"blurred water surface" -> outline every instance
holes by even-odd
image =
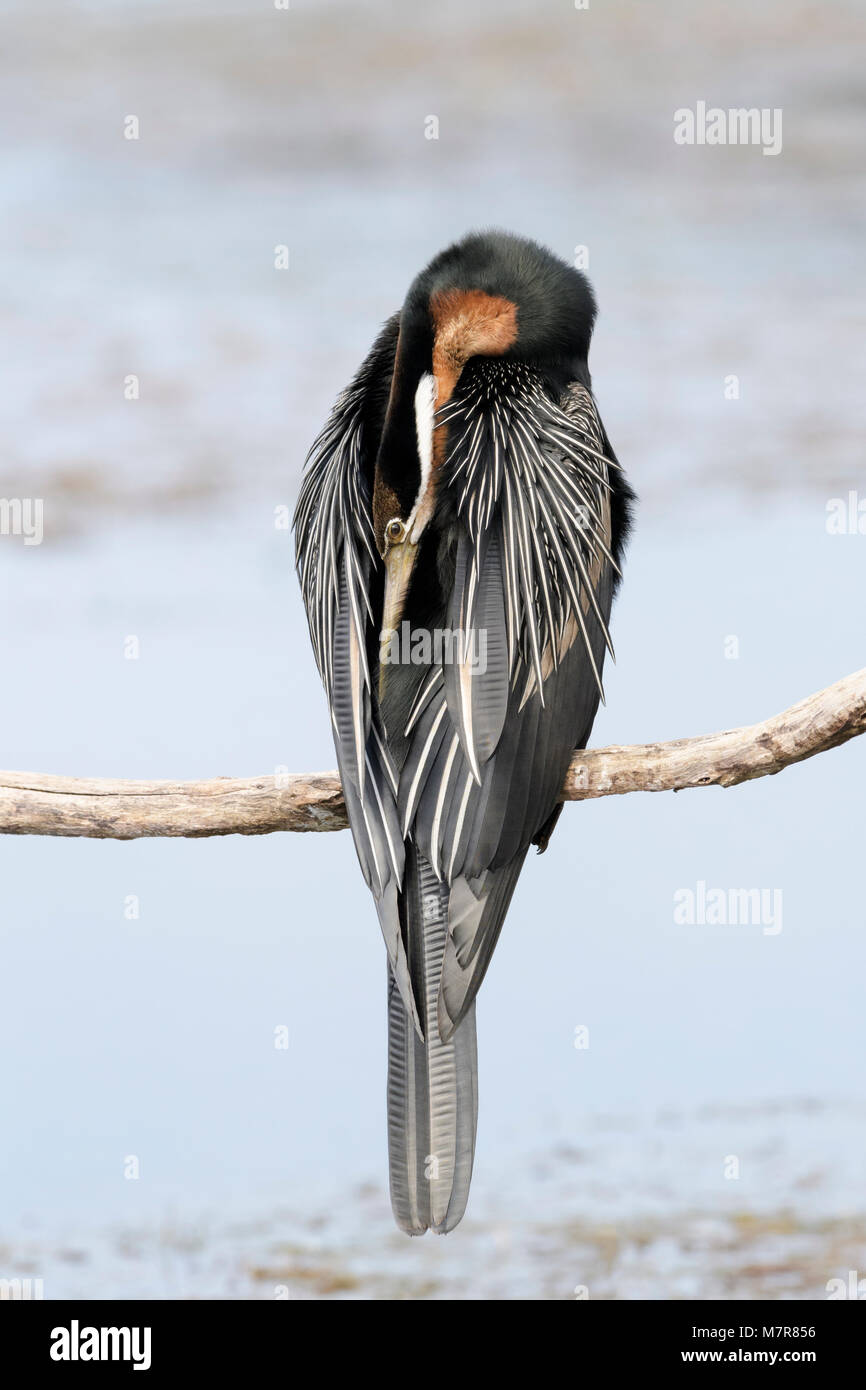
[[[45,498],[45,543],[2,537],[2,766],[84,775],[185,778],[331,766],[334,758],[278,507],[292,505],[308,440],[414,273],[440,245],[472,225],[499,224],[536,236],[566,257],[585,244],[601,309],[592,362],[603,418],[642,500],[614,630],[618,656],[593,742],[632,742],[695,733],[759,719],[863,664],[864,536],[827,534],[826,501],[863,488],[862,92],[854,78],[865,20],[855,4],[605,5],[582,12],[551,4],[395,6],[124,4],[67,5],[55,24],[24,2],[7,5],[0,97],[4,341],[2,495]],[[408,1242],[391,1230],[384,1187],[384,960],[348,835],[128,843],[9,838],[1,843],[0,1275],[35,1271],[52,1295],[270,1296],[284,1282],[295,1296],[569,1296],[579,1283],[599,1297],[821,1297],[826,1280],[864,1263],[863,748],[856,744],[736,790],[618,798],[568,808],[547,857],[528,865],[479,1004],[481,1117],[470,1215],[449,1242]],[[784,152],[675,147],[672,111],[697,100],[784,108]],[[677,926],[672,895],[696,885],[782,889],[783,928]],[[274,246],[289,246],[290,269],[274,270]],[[127,115],[140,117],[140,140],[122,138]],[[123,399],[128,374],[140,377],[140,400]],[[439,141],[423,139],[428,114],[439,115]],[[123,1180],[127,1155],[140,1159],[140,1179]],[[128,635],[140,638],[140,659],[122,657]]]

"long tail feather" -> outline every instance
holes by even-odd
[[[447,1043],[441,1042],[437,1010],[447,930],[447,889],[439,882],[426,859],[410,847],[402,905],[410,972],[424,1032],[424,1042],[418,1037],[389,967],[388,992],[389,1035],[387,1104],[392,1208],[399,1227],[411,1235],[421,1235],[430,1227],[437,1233],[446,1233],[460,1221],[466,1207],[473,1164],[477,1118],[477,1054],[474,1004]]]

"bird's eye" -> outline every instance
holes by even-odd
[[[385,539],[391,543],[398,543],[402,541],[405,535],[405,527],[403,522],[399,518],[394,518],[388,522],[385,528]]]

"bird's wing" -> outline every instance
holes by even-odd
[[[448,1037],[471,1004],[491,955],[526,851],[556,810],[573,747],[586,743],[602,691],[601,677],[616,567],[613,555],[609,474],[616,461],[605,450],[601,424],[590,392],[576,382],[560,401],[553,400],[536,374],[523,366],[478,361],[436,423],[448,429],[447,482],[456,502],[456,554],[448,617],[450,629],[463,633],[458,658],[431,670],[410,717],[411,744],[400,777],[401,834],[410,836],[441,878],[451,885],[450,928],[439,1003],[440,1032]]]
[[[392,968],[408,1007],[412,998],[397,908],[397,895],[403,879],[405,853],[397,816],[397,776],[381,726],[371,673],[376,632],[370,592],[381,563],[374,543],[369,486],[370,454],[375,452],[375,440],[370,439],[370,397],[389,357],[392,365],[397,321],[392,320],[351,384],[339,397],[328,421],[311,448],[295,513],[296,560],[315,657],[329,701],[340,774],[349,820],[362,870],[377,902]]]

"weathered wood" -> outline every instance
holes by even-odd
[[[263,834],[278,831],[332,831],[347,827],[341,787],[336,773],[263,775],[253,778],[221,778],[196,782],[102,780],[7,772],[0,774],[0,833],[124,839],[147,837],[197,837],[232,834]],[[762,723],[723,732],[662,743],[583,750],[575,754],[563,792],[565,800],[580,800],[639,791],[656,792],[714,785],[726,787],[776,773],[793,764],[837,746],[866,731],[866,667]]]

